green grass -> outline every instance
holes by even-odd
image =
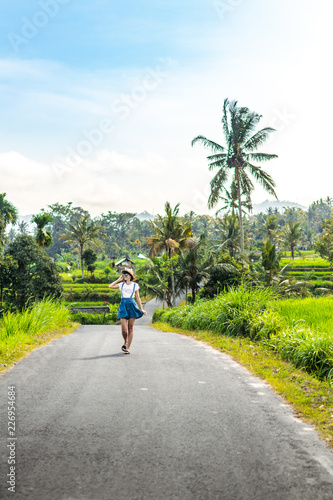
[[[7,313],[3,315],[0,324],[0,364],[9,366],[26,355],[35,348],[48,342],[53,339],[73,331],[79,325],[70,320],[69,310],[62,304],[48,299],[42,301],[34,304],[21,313]],[[0,371],[6,370],[6,366],[0,366]]]
[[[329,262],[319,257],[315,257],[317,258],[295,258],[294,261],[290,258],[282,258],[280,263],[281,267],[286,266],[284,265],[289,264],[289,268],[299,267],[312,268],[330,268]]]
[[[268,289],[247,289],[244,284],[211,300],[197,302],[193,305],[180,307],[164,311],[158,310],[154,312],[153,321],[169,322],[172,326],[189,330],[207,330],[215,333],[233,337],[243,337],[260,341],[269,348],[279,353],[281,357],[321,379],[326,379],[329,384],[333,378],[333,336],[331,326],[332,298],[290,299],[282,301],[273,301],[273,293]],[[315,315],[316,307],[321,311],[326,310],[326,316],[323,312],[323,323],[315,323],[321,316]],[[318,330],[318,326],[325,328],[325,330]],[[307,307],[311,303],[311,308]],[[283,313],[283,304],[285,308]]]
[[[281,315],[287,322],[290,327],[294,326],[295,322],[301,321],[302,322],[314,330],[324,333],[333,333],[333,296],[327,297],[297,299],[297,298],[274,301],[270,306]]]

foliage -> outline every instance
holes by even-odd
[[[10,284],[5,291],[5,299],[10,302],[21,310],[31,300],[39,300],[45,297],[52,297],[57,298],[61,296],[63,289],[57,267],[45,253],[44,251],[40,249],[32,236],[23,234],[17,236],[15,240],[8,245],[5,255],[11,256],[13,260],[17,262],[17,266],[11,269]]]
[[[5,243],[5,229],[8,224],[16,224],[18,217],[18,212],[14,205],[6,199],[6,193],[2,193],[0,196],[0,249],[1,251]]]
[[[168,256],[171,266],[171,280],[172,302],[175,303],[175,295],[176,297],[174,274],[173,264],[171,260],[172,255],[181,254],[183,249],[187,248],[190,244],[192,231],[191,225],[189,221],[182,222],[179,216],[179,204],[176,205],[174,209],[172,209],[170,203],[166,201],[165,206],[165,214],[163,217],[159,215],[157,216],[157,220],[151,222],[154,232],[154,233],[151,237],[147,239],[147,243],[151,250],[150,254],[153,258],[160,252],[164,251]]]
[[[269,289],[261,289],[257,288],[252,290],[248,289],[244,283],[236,288],[232,288],[230,291],[220,295],[213,300],[201,301],[196,302],[194,305],[176,308],[164,312],[159,319],[163,321],[169,321],[173,326],[194,330],[199,329],[210,330],[232,336],[244,336],[252,338],[257,338],[261,336],[269,336],[274,333],[281,325],[278,319],[278,315],[273,313],[267,313],[268,304],[272,297],[272,291]]]
[[[110,306],[110,312],[108,313],[95,314],[79,312],[77,313],[73,313],[70,315],[70,319],[83,325],[96,325],[113,324],[117,319],[118,305],[116,304]]]
[[[227,254],[222,254],[215,263],[209,268],[209,277],[208,279],[201,289],[198,294],[200,298],[212,298],[218,294],[231,288],[231,287],[239,284],[241,280],[241,271],[236,261]]]
[[[322,226],[323,228],[323,232],[314,243],[314,247],[321,257],[328,261],[331,267],[333,264],[333,217],[325,220]]]
[[[285,228],[283,236],[283,239],[287,248],[291,249],[291,255],[293,260],[294,258],[294,252],[295,248],[300,241],[301,241],[303,230],[301,226],[300,222],[294,222],[296,223],[288,222]]]
[[[148,261],[145,264],[142,268],[139,276],[140,280],[140,287],[142,288],[141,282],[143,278],[144,288],[148,294],[159,299],[160,300],[167,303],[168,307],[172,307],[173,303],[172,286],[172,281],[174,278],[174,274],[178,261],[178,256],[174,256],[168,259],[166,252],[160,257],[153,257]],[[175,291],[175,296],[178,296],[182,291],[179,286]]]
[[[274,154],[256,152],[257,148],[266,141],[270,134],[275,129],[268,127],[253,133],[262,116],[244,107],[238,107],[237,102],[225,99],[223,108],[222,125],[226,145],[225,147],[200,135],[193,139],[192,145],[199,142],[214,153],[208,157],[209,169],[219,168],[211,183],[211,192],[208,202],[209,209],[217,205],[230,173],[232,172],[231,191],[238,200],[239,219],[241,238],[241,252],[244,253],[244,239],[242,205],[242,194],[246,195],[248,205],[249,204],[254,186],[249,174],[269,193],[277,197],[274,190],[275,184],[270,175],[251,162],[264,162],[278,157]]]
[[[45,229],[54,219],[52,215],[43,211],[38,215],[32,216],[31,222],[37,224],[37,230],[35,238],[36,238],[36,241],[40,248],[47,248],[51,246],[53,242],[53,238],[50,230]]]
[[[280,265],[281,253],[277,252],[276,245],[269,240],[267,240],[262,249],[262,255],[261,262],[263,267],[265,271],[265,280],[267,285],[270,286],[272,283],[274,275],[275,277],[280,271]]]
[[[60,238],[64,239],[69,243],[74,243],[78,245],[80,252],[81,265],[82,279],[84,274],[83,269],[83,258],[84,248],[86,244],[91,243],[100,238],[105,236],[102,226],[91,220],[88,215],[85,215],[79,219],[75,219],[72,223],[67,222],[66,231]]]
[[[191,291],[191,300],[194,304],[196,296],[196,292],[200,289],[204,279],[205,280],[211,275],[209,274],[213,264],[213,258],[212,254],[207,257],[205,252],[206,240],[203,233],[199,239],[199,240],[192,239],[188,252],[180,257],[179,262],[179,274],[180,288],[188,287]]]
[[[221,219],[217,220],[218,227],[220,231],[219,234],[219,240],[215,241],[217,242],[216,249],[217,252],[225,248],[229,253],[232,258],[235,258],[237,253],[239,253],[241,248],[240,239],[240,228],[238,219],[236,215],[232,214],[233,215],[226,215]]]
[[[86,267],[93,266],[97,259],[97,254],[92,249],[88,248],[83,253],[83,257],[84,263],[88,266]],[[89,268],[88,270],[90,270]]]

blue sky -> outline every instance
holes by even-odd
[[[325,150],[317,145],[330,143],[331,79],[329,64],[332,42],[330,23],[331,8],[326,1],[296,0],[292,3],[285,0],[177,0],[162,1],[52,0],[27,1],[20,0],[0,6],[0,166],[2,189],[22,213],[35,213],[51,203],[73,201],[97,215],[108,210],[161,212],[166,199],[175,204],[180,201],[183,212],[190,210],[206,214],[210,177],[206,161],[207,152],[198,146],[192,149],[189,142],[200,133],[222,143],[220,120],[224,98],[234,99],[263,115],[261,126],[273,125],[277,131],[263,149],[279,155],[278,159],[264,166],[277,182],[277,193],[280,199],[296,201],[305,205],[316,199],[333,194],[329,190],[331,175]],[[254,194],[254,202],[262,202],[268,196],[258,188]]]

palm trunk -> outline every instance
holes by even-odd
[[[240,227],[241,241],[241,253],[244,253],[244,237],[243,222],[242,213],[241,194],[240,186],[239,177],[238,179],[237,188],[238,194],[238,198],[239,218]]]
[[[196,298],[195,296],[196,292],[195,287],[192,287],[192,304],[196,303],[195,302],[195,298]]]
[[[82,280],[84,277],[84,273],[83,258],[83,245],[80,245],[80,256],[81,264],[81,268]]]
[[[171,267],[171,276],[172,294],[172,303],[171,307],[174,307],[175,305],[175,289],[174,276],[174,272],[172,264]],[[171,250],[169,247],[168,251],[169,257],[169,261],[171,258]]]
[[[172,305],[173,303],[172,307],[176,306],[175,305],[175,290],[174,277],[174,273],[173,266],[171,266],[171,274],[172,290]]]

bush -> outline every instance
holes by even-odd
[[[152,320],[153,323],[161,320],[161,318],[165,312],[165,309],[155,309],[153,313]]]
[[[20,311],[24,308],[29,300],[31,301],[40,300],[44,297],[48,297],[59,298],[63,291],[61,280],[58,271],[57,265],[53,263],[44,250],[41,250],[32,236],[24,234],[20,234],[7,246],[6,255],[11,256],[13,260],[17,262],[17,267],[13,268],[10,275],[10,283],[5,291],[5,300],[16,306]]]

